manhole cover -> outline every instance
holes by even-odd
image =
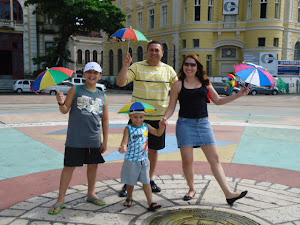
[[[216,225],[220,225],[224,224],[229,225],[258,225],[260,224],[246,217],[231,213],[220,211],[205,209],[177,209],[179,210],[166,211],[159,213],[155,214],[142,222],[143,225],[202,225],[208,225],[212,224]]]

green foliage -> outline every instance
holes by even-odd
[[[57,38],[54,43],[53,47],[48,49],[49,53],[45,56],[38,57],[34,59],[34,63],[41,65],[41,67],[45,68],[45,66],[51,67],[61,65],[63,61],[67,62],[71,62],[70,53],[66,48],[68,40],[71,35],[75,35],[83,31],[88,32],[103,30],[110,36],[119,29],[124,27],[122,23],[126,19],[124,13],[119,8],[112,4],[112,0],[102,0],[104,1],[96,0],[25,0],[25,6],[31,5],[35,5],[36,9],[34,13],[41,15],[46,15],[54,21],[52,22],[60,28],[57,34]]]

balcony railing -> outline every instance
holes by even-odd
[[[0,19],[0,26],[7,26],[12,28],[18,26],[23,26],[23,21],[18,21],[14,20],[14,21],[4,19]]]

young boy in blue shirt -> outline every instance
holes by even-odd
[[[123,166],[121,176],[121,182],[127,184],[127,190],[128,194],[127,198],[124,203],[124,206],[128,207],[132,207],[134,185],[136,185],[139,180],[143,185],[144,192],[149,206],[148,211],[154,211],[162,206],[161,205],[152,201],[152,189],[151,189],[149,173],[150,167],[150,162],[148,158],[148,132],[156,136],[161,136],[164,132],[165,128],[165,124],[161,121],[159,124],[159,128],[157,129],[148,124],[144,122],[145,110],[139,110],[135,111],[130,111],[129,116],[131,123],[125,127],[123,134],[123,138],[119,150],[120,153],[125,153]]]

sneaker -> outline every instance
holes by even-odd
[[[153,192],[161,192],[161,188],[157,186],[153,180],[151,180],[150,183],[152,191]]]
[[[127,186],[125,183],[124,185],[119,193],[119,197],[126,197],[128,195],[127,190]]]

